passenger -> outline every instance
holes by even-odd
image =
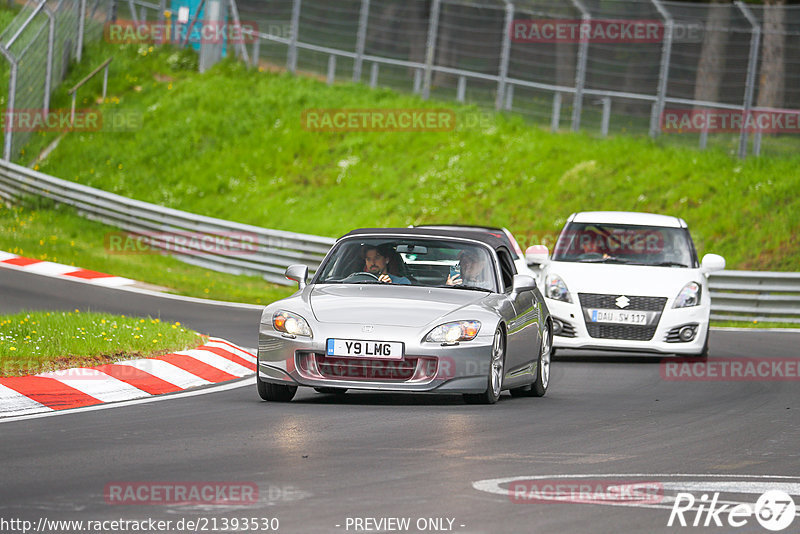
[[[490,272],[484,255],[475,250],[464,250],[459,253],[458,257],[460,269],[460,274],[449,274],[445,284],[451,286],[462,285],[491,289],[493,285]]]
[[[390,283],[408,285],[412,284],[408,278],[395,274],[390,274],[390,268],[396,267],[391,264],[391,255],[387,252],[382,252],[377,246],[371,245],[366,245],[362,247],[362,256],[364,260],[364,271],[377,276],[379,281],[385,283]]]

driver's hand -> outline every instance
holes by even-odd
[[[385,274],[380,275],[378,278],[379,281],[385,283],[392,283],[391,277],[387,274],[383,273]]]

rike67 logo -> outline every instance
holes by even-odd
[[[796,506],[791,496],[782,490],[768,490],[759,497],[754,506],[744,503],[720,503],[720,493],[715,492],[712,497],[705,493],[698,499],[691,493],[678,493],[674,502],[667,526],[679,525],[682,527],[691,526],[695,527],[726,526],[737,528],[750,524],[753,517],[764,528],[771,531],[782,531],[791,525],[794,520],[796,512]]]

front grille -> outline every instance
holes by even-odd
[[[311,352],[298,352],[296,361],[298,370],[303,376],[314,379],[349,380],[361,380],[377,382],[399,382],[414,383],[427,382],[436,377],[439,370],[439,359],[431,357],[407,357],[403,360],[364,359],[329,357],[323,354]],[[444,368],[442,372],[447,372],[449,368]]]
[[[657,328],[657,325],[646,326],[632,325],[600,324],[587,323],[587,328],[589,335],[594,338],[617,339],[628,340],[647,341],[651,340]]]
[[[579,293],[580,304],[583,308],[602,309],[622,309],[617,306],[616,301],[621,295],[598,294]],[[623,310],[648,311],[662,311],[667,301],[666,297],[633,296],[629,295],[625,295],[629,300],[629,304]]]

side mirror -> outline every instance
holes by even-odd
[[[306,265],[298,264],[288,266],[284,274],[286,278],[293,281],[298,282],[299,288],[301,290],[306,287],[307,283],[308,272],[308,268]]]
[[[535,279],[531,276],[518,274],[513,276],[513,282],[512,291],[516,294],[521,293],[525,291],[529,291],[534,290],[537,286]]]
[[[701,270],[705,273],[709,273],[722,270],[725,268],[726,264],[725,260],[722,256],[715,254],[706,254],[702,259],[701,266]]]
[[[526,263],[529,265],[537,264],[543,266],[549,263],[549,251],[547,246],[543,245],[534,245],[526,249],[525,254]]]

